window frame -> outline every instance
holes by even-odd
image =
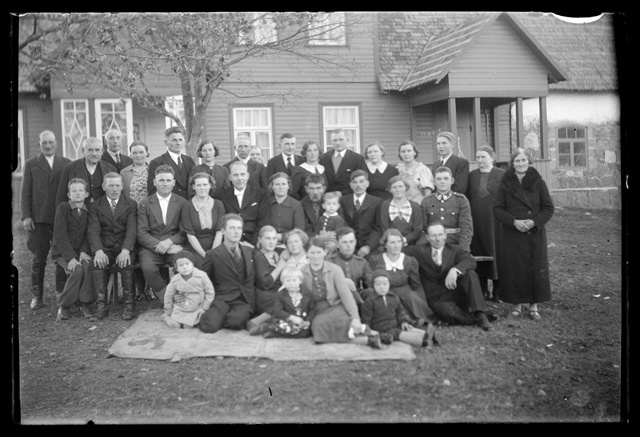
[[[562,169],[584,169],[589,167],[588,152],[588,130],[587,126],[575,124],[568,124],[556,128],[556,150],[557,168]],[[568,133],[570,129],[576,131],[580,129],[584,131],[584,137],[576,137],[571,138],[567,135],[563,138],[560,137],[560,133],[563,129]],[[584,144],[584,153],[575,153],[575,143],[580,143]],[[569,153],[561,153],[560,147],[561,143],[569,143]],[[562,165],[560,157],[570,156],[570,165]],[[576,156],[584,156],[584,165],[575,165]]]
[[[340,128],[346,130],[355,129],[355,144],[350,144],[347,148],[357,153],[361,153],[362,147],[362,106],[360,102],[319,102],[320,132],[320,137],[323,147],[323,153],[333,150],[330,135],[326,132]],[[329,125],[325,123],[325,110],[331,108],[356,108],[356,114],[357,126],[352,126],[345,124]]]
[[[313,18],[307,28],[307,46],[312,47],[344,47],[348,46],[347,25],[347,14],[344,12],[318,12],[315,14],[326,14],[324,20],[330,17],[340,16],[341,24],[343,31],[339,42],[332,42],[332,40],[327,38],[318,38],[313,36],[312,34],[314,27]],[[318,17],[314,14],[314,18]]]
[[[18,148],[17,152],[18,154],[18,158],[16,163],[16,167],[13,174],[17,176],[22,176],[25,162],[25,149],[24,145],[25,141],[24,139],[25,133],[24,114],[25,112],[23,108],[18,108],[18,117],[17,115],[18,130],[17,135],[18,133]]]
[[[61,99],[60,102],[61,129],[62,133],[62,137],[61,141],[62,145],[62,152],[63,156],[73,160],[77,159],[83,156],[81,150],[85,140],[90,136],[90,127],[91,121],[89,108],[90,104],[88,99]],[[85,104],[85,131],[82,138],[76,148],[73,144],[68,145],[75,151],[75,157],[67,155],[67,135],[65,123],[65,103],[69,103],[71,102],[76,103],[81,102]],[[74,112],[75,110],[75,104],[74,106]]]
[[[96,136],[104,142],[104,136],[107,132],[102,132],[101,114],[102,116],[101,104],[108,103],[124,102],[125,106],[125,120],[126,133],[119,129],[123,136],[123,144],[122,148],[128,156],[129,150],[128,145],[132,142],[133,134],[133,124],[132,101],[130,98],[102,98],[94,100],[95,116],[94,120],[95,122],[95,128]]]
[[[184,103],[182,95],[173,95],[171,96],[165,96],[164,101],[165,109],[174,115],[176,115],[180,118],[184,127],[186,124],[186,120],[184,114]],[[174,120],[169,117],[165,117],[165,128],[167,129],[174,126],[178,126]],[[177,108],[170,105],[172,101],[181,103],[181,108]],[[182,114],[179,114],[181,110]]]
[[[267,119],[269,121],[268,134],[269,145],[266,147],[261,147],[263,151],[263,159],[266,161],[275,155],[274,126],[274,108],[273,104],[235,104],[230,106],[230,132],[232,140],[232,147],[235,143],[235,139],[239,133],[248,133],[251,139],[251,144],[256,145],[256,133],[267,131],[266,126],[261,126],[256,128],[252,128],[248,130],[246,126],[238,127],[236,122],[237,120],[236,111],[243,110],[268,110]]]

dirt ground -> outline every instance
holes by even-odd
[[[442,345],[432,352],[419,349],[413,361],[346,362],[322,361],[299,362],[236,358],[195,358],[178,362],[109,358],[108,347],[134,322],[121,320],[122,304],[111,306],[109,318],[96,323],[77,317],[56,325],[53,268],[47,265],[46,308],[30,311],[29,269],[30,258],[22,231],[14,226],[13,245],[18,288],[13,287],[13,421],[22,424],[280,423],[389,422],[628,422],[627,356],[628,340],[624,329],[627,297],[622,285],[621,222],[620,212],[558,209],[548,226],[548,236],[553,300],[540,306],[541,321],[509,319],[507,304],[490,304],[499,315],[492,332],[485,332],[476,327],[442,327],[437,334]],[[162,307],[158,300],[137,302],[137,312]]]

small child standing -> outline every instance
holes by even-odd
[[[215,294],[213,285],[207,274],[194,266],[194,256],[189,251],[183,250],[176,254],[174,261],[174,269],[178,272],[171,279],[166,288],[164,299],[164,310],[163,319],[170,328],[194,328],[199,322],[200,318],[209,308],[214,300]]]
[[[380,333],[380,341],[384,344],[391,344],[395,339],[416,346],[432,346],[435,332],[431,323],[426,331],[412,326],[410,317],[404,308],[398,296],[390,292],[390,275],[385,269],[376,269],[372,276],[374,294],[369,295],[362,305],[361,310],[361,321]]]
[[[305,338],[311,336],[310,326],[315,314],[315,302],[312,295],[308,290],[301,288],[303,276],[302,271],[296,267],[290,266],[284,268],[280,276],[280,280],[283,285],[277,292],[272,313],[272,322],[267,324],[262,325],[262,332],[265,338],[281,337],[292,338]]]
[[[93,286],[90,249],[86,234],[88,226],[88,208],[85,201],[89,194],[87,190],[87,182],[79,178],[72,178],[68,184],[68,202],[60,203],[57,208],[54,221],[54,231],[52,241],[51,257],[56,262],[56,269],[63,272],[68,277],[64,285],[56,284],[58,311],[56,321],[66,320],[71,317],[70,307],[79,302],[85,318],[93,318],[94,314],[90,304],[97,300],[97,295]]]
[[[346,222],[337,212],[340,207],[340,199],[342,195],[340,191],[337,191],[324,193],[322,206],[325,212],[319,217],[314,231],[317,236],[325,240],[325,248],[329,254],[334,251],[337,245],[335,234],[335,232],[339,229],[347,226]]]

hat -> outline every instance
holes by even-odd
[[[195,264],[195,258],[193,254],[190,251],[186,250],[182,250],[178,252],[177,252],[174,257],[174,266],[179,259],[184,258],[188,259],[193,264]]]
[[[390,280],[391,279],[389,274],[387,270],[379,268],[374,271],[372,277],[372,283],[377,277],[381,277],[381,276],[385,277]]]

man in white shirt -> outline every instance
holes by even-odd
[[[172,192],[175,184],[174,169],[168,165],[162,165],[156,168],[153,181],[157,191],[140,202],[138,209],[138,219],[137,240],[139,244],[139,253],[140,265],[147,284],[159,298],[163,297],[166,281],[160,274],[160,268],[166,265],[173,265],[173,256],[181,250],[186,241],[186,236],[179,226],[182,208],[188,201],[184,198]]]
[[[270,178],[274,173],[283,172],[291,176],[293,169],[304,162],[304,157],[295,154],[296,150],[296,138],[288,132],[280,136],[279,143],[282,153],[270,159],[267,164],[267,177]]]

